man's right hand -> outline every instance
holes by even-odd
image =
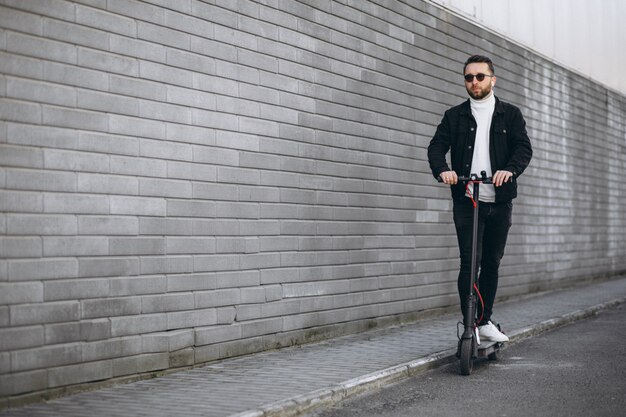
[[[453,185],[458,183],[458,177],[455,171],[445,171],[440,174],[440,177],[445,184]]]

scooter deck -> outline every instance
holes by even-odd
[[[478,346],[478,351],[477,356],[480,357],[487,357],[491,354],[496,352],[499,351],[503,344],[504,343],[492,341],[484,341],[479,345]]]

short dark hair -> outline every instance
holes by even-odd
[[[492,74],[495,74],[494,66],[493,63],[490,58],[480,55],[471,55],[466,61],[463,68],[463,74],[465,74],[465,70],[467,66],[468,65],[472,63],[487,63],[490,70]]]

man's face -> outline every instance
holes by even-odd
[[[489,95],[492,90],[492,88],[496,81],[496,77],[492,76],[488,63],[469,63],[465,69],[464,76],[471,75],[484,74],[485,76],[482,81],[478,81],[477,77],[473,77],[471,81],[465,80],[465,86],[468,93],[473,99],[479,100],[484,98]]]

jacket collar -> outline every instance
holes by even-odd
[[[470,115],[471,113],[471,108],[470,99],[468,98],[463,104],[462,102],[461,110],[460,114],[466,114]],[[495,104],[494,113],[503,113],[505,112],[504,107],[502,103],[498,97],[496,96],[495,98],[496,102]]]

